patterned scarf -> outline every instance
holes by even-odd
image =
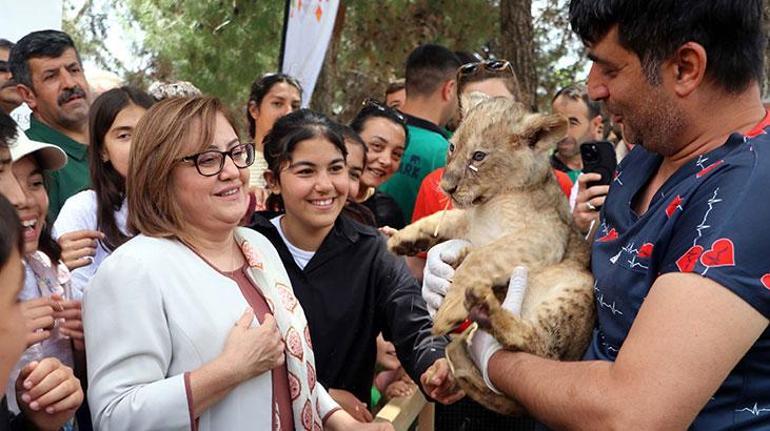
[[[303,309],[294,295],[289,280],[276,280],[274,271],[265,271],[263,258],[250,244],[236,233],[236,239],[249,265],[248,275],[255,284],[260,287],[263,294],[286,344],[286,364],[288,372],[290,395],[292,402],[294,422],[294,430],[322,431],[320,412],[317,396],[315,363],[309,329]],[[275,405],[274,407],[274,418],[278,417]],[[278,430],[281,426],[275,421]]]

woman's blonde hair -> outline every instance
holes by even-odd
[[[130,158],[126,183],[128,210],[127,225],[132,232],[154,237],[175,237],[185,240],[189,240],[186,235],[186,218],[177,202],[172,173],[181,158],[207,149],[213,140],[217,114],[223,114],[236,133],[238,129],[232,117],[217,98],[206,96],[171,98],[157,103],[148,110],[137,125],[130,152]],[[193,150],[189,151],[191,141]]]

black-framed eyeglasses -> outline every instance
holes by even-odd
[[[10,66],[9,62],[0,60],[0,73],[5,73],[10,72]]]
[[[382,112],[387,113],[397,118],[402,123],[406,124],[406,117],[402,113],[395,109],[387,106],[378,100],[374,98],[368,98],[363,101],[362,105],[366,107],[366,106],[370,106],[375,108]]]
[[[253,143],[242,143],[233,147],[228,151],[212,150],[208,150],[178,159],[178,161],[190,163],[195,166],[200,175],[208,177],[217,175],[222,172],[225,162],[225,156],[229,156],[237,168],[241,169],[246,168],[253,164],[255,157],[255,147]]]
[[[482,69],[492,72],[501,72],[507,69],[512,73],[514,73],[512,65],[508,60],[486,60],[484,61],[464,64],[458,68],[457,73],[458,77],[461,77],[475,74]]]

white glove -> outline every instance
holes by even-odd
[[[479,328],[475,332],[473,336],[469,341],[469,349],[472,359],[480,371],[488,388],[498,394],[502,393],[494,387],[488,376],[488,363],[493,354],[502,349],[501,345],[495,338],[485,331]],[[518,266],[512,272],[507,293],[502,305],[502,307],[519,317],[527,285],[528,271],[526,267]]]
[[[436,245],[428,251],[427,256],[426,264],[424,268],[423,279],[422,294],[427,304],[427,308],[432,318],[440,306],[451,284],[451,280],[455,271],[452,266],[458,259],[463,250],[472,244],[467,241],[459,239],[452,239]]]

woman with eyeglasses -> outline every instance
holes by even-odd
[[[254,161],[254,146],[240,142],[232,119],[218,100],[210,97],[171,98],[154,105],[139,122],[132,146],[127,178],[128,223],[138,234],[106,258],[84,296],[90,402],[95,428],[115,430],[176,429],[224,430],[367,429],[339,408],[316,379],[316,367],[305,316],[293,293],[290,281],[276,251],[267,239],[251,230],[237,226],[247,207],[248,166]]]
[[[401,113],[394,109],[383,105],[370,98],[349,125],[363,139],[367,146],[366,161],[365,168],[360,178],[360,187],[357,195],[351,198],[370,209],[374,215],[378,227],[388,226],[392,228],[399,229],[405,226],[405,216],[394,199],[388,195],[378,190],[379,186],[389,179],[399,168],[401,160],[405,150],[408,137],[408,132],[405,119]]]
[[[268,163],[266,174],[272,198],[285,212],[269,220],[257,216],[253,227],[272,242],[289,274],[296,295],[307,316],[318,369],[318,379],[328,387],[331,394],[346,410],[361,420],[372,420],[367,410],[374,373],[377,335],[382,332],[393,343],[404,367],[417,382],[423,377],[422,386],[429,395],[443,402],[452,402],[462,395],[455,392],[443,354],[446,339],[433,337],[430,332],[432,324],[418,285],[410,275],[403,261],[387,251],[384,240],[375,228],[358,223],[342,214],[350,188],[346,146],[337,126],[321,114],[304,109],[280,118],[265,140],[265,157]]]

